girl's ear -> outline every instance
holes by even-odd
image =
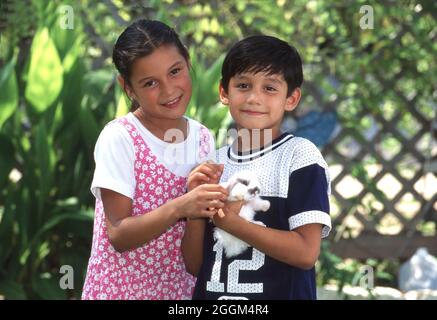
[[[290,111],[294,110],[297,106],[300,100],[301,96],[301,89],[299,88],[295,88],[291,95],[286,99],[285,110],[286,111]]]
[[[131,89],[129,85],[130,84],[127,84],[124,78],[120,75],[119,76],[118,74],[117,79],[121,87],[126,93],[131,100],[134,99],[132,90]]]
[[[219,92],[220,100],[222,104],[227,105],[229,104],[229,100],[228,96],[220,81],[219,88]]]

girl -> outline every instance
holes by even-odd
[[[197,241],[195,223],[184,231],[186,218],[210,218],[216,211],[207,208],[221,208],[227,195],[225,189],[216,184],[201,185],[185,194],[187,176],[193,167],[200,163],[214,158],[214,141],[208,130],[197,122],[184,116],[192,91],[189,69],[189,56],[174,30],[159,21],[140,20],[127,27],[118,39],[113,50],[113,61],[119,73],[118,81],[132,101],[132,113],[108,123],[99,136],[94,153],[96,165],[91,191],[96,198],[96,204],[93,241],[82,297],[84,299],[190,299],[195,279],[189,274],[192,258],[188,249]],[[222,168],[216,168],[214,174],[218,177]]]

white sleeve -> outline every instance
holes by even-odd
[[[102,131],[97,141],[94,152],[95,164],[96,165],[93,179],[91,187],[91,191],[96,198],[101,200],[100,188],[109,189],[133,199],[136,185],[134,170],[135,152],[132,140],[128,132],[118,123],[110,123]]]

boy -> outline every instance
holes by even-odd
[[[262,225],[247,221],[237,215],[243,203],[228,203],[222,210],[221,215],[215,215],[212,223],[196,220],[188,222],[196,225],[199,241],[204,236],[204,242],[192,250],[196,253],[199,271],[193,299],[316,299],[315,263],[319,257],[321,239],[329,234],[331,226],[328,197],[330,185],[327,165],[318,149],[310,141],[279,131],[285,111],[291,111],[297,106],[301,96],[300,86],[303,80],[301,59],[296,49],[285,42],[271,36],[253,36],[238,42],[229,52],[224,60],[220,90],[221,103],[229,106],[231,115],[235,121],[239,135],[232,145],[221,148],[218,152],[218,163],[225,165],[220,181],[225,181],[237,171],[250,170],[256,172],[262,184],[261,197],[270,201],[270,210],[256,214],[255,219]],[[214,225],[247,242],[250,246],[245,252],[227,259],[222,247],[213,237]],[[205,181],[217,180],[213,166],[206,164],[195,169],[189,179],[189,189]]]

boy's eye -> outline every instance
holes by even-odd
[[[266,89],[268,91],[272,92],[277,91],[276,88],[275,88],[271,86],[266,86],[265,90]]]
[[[249,88],[249,84],[245,83],[239,83],[238,85],[237,83],[237,88],[244,89],[245,89]]]

